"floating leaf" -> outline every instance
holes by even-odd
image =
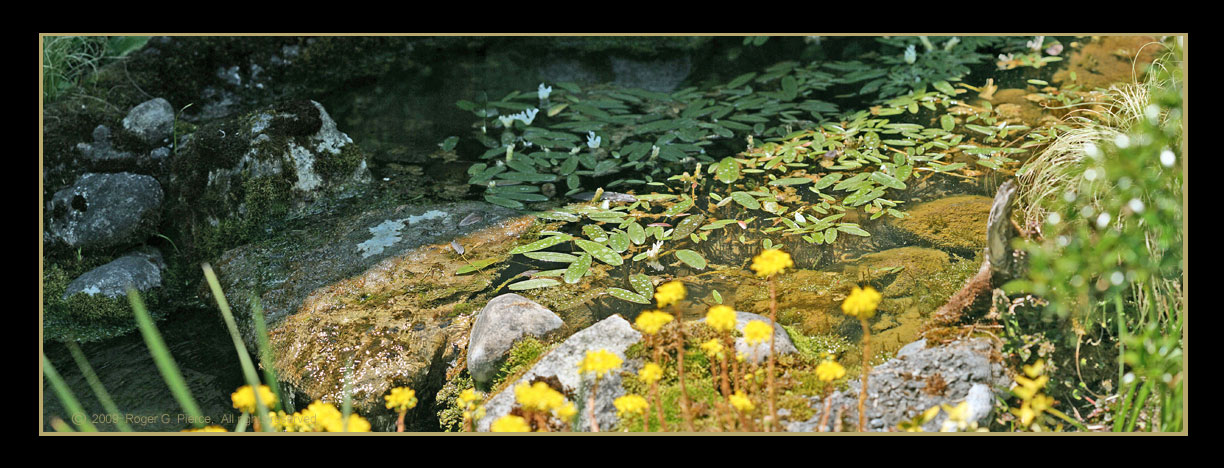
[[[864,230],[853,224],[843,224],[837,226],[836,230],[850,234],[860,236],[870,236],[870,233]]]
[[[945,114],[940,118],[941,128],[946,131],[951,131],[954,129],[955,121],[951,114]]]
[[[716,304],[722,304],[723,300],[721,294],[716,290],[712,290],[711,294]]]
[[[903,190],[907,187],[905,184],[892,176],[880,171],[876,171],[871,174],[870,178],[874,181],[882,185],[899,190]]]
[[[620,288],[608,288],[607,290],[610,295],[619,299],[639,304],[651,304],[650,300],[642,295]]]
[[[486,267],[500,261],[500,259],[494,258],[495,259],[476,260],[467,265],[465,265],[457,270],[455,274],[460,275],[466,274]]]
[[[631,241],[636,245],[640,245],[645,242],[646,236],[645,229],[640,224],[635,221],[628,226],[628,235]]]
[[[831,228],[824,231],[824,236],[826,244],[831,244],[835,242],[837,237],[837,229]]]
[[[592,240],[592,241],[602,243],[608,241],[608,235],[600,226],[593,224],[587,224],[582,227],[583,234]]]
[[[576,284],[587,272],[591,265],[591,254],[583,254],[567,268],[563,276],[563,280],[568,284]]]
[[[623,264],[623,260],[615,251],[604,245],[583,239],[575,239],[574,241],[577,246],[588,253],[596,259],[613,266],[619,266]]]
[[[514,248],[508,253],[513,254],[520,254],[544,249],[573,239],[572,236],[563,234],[558,235],[538,240],[534,242]]]
[[[769,185],[778,186],[785,186],[798,185],[812,182],[810,178],[797,177],[795,178],[785,178],[774,180],[769,182]]]
[[[561,283],[555,280],[547,278],[538,278],[519,282],[509,285],[508,289],[517,291],[542,288],[554,286],[561,284]]]
[[[680,249],[673,254],[684,263],[696,269],[701,270],[705,268],[707,264],[706,260],[698,252],[687,249]]]
[[[484,199],[490,203],[512,209],[521,209],[526,207],[520,202],[499,196],[491,195],[485,195]]]
[[[730,193],[730,197],[738,203],[748,209],[760,209],[760,203],[754,198],[746,192],[739,191]]]
[[[701,214],[695,214],[684,218],[676,227],[673,232],[672,236],[677,238],[687,236],[695,231],[705,221],[705,216]]]
[[[522,255],[532,259],[551,262],[566,263],[571,263],[577,260],[579,257],[574,255],[556,252],[526,252]]]
[[[716,178],[724,183],[729,184],[733,183],[741,178],[740,169],[740,163],[731,157],[725,157],[716,167]]]
[[[685,199],[666,210],[663,214],[666,216],[674,216],[683,213],[687,210],[693,206],[693,201],[686,197]]]
[[[649,297],[653,297],[654,288],[651,280],[649,276],[640,273],[629,276],[629,281],[631,285],[637,292],[643,296]]]
[[[609,247],[618,253],[622,253],[629,249],[630,242],[628,234],[623,231],[618,230],[609,235]]]

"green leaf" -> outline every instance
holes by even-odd
[[[837,237],[837,229],[831,228],[824,231],[824,236],[826,244],[831,244],[835,242]]]
[[[576,284],[587,272],[591,265],[591,255],[585,253],[572,263],[567,269],[563,276],[563,280],[568,284]]]
[[[740,163],[731,157],[726,157],[717,165],[716,174],[716,178],[724,183],[729,184],[736,182],[741,177],[740,170]]]
[[[871,174],[870,178],[874,181],[882,185],[899,190],[903,190],[907,187],[905,184],[892,176],[880,171],[876,171]]]
[[[705,220],[705,216],[700,214],[694,214],[686,217],[678,224],[673,232],[672,237],[677,238],[687,236],[697,230]]]
[[[698,252],[687,249],[680,249],[673,254],[684,263],[696,269],[701,270],[707,266],[706,260]]]
[[[769,182],[769,185],[778,186],[785,186],[798,185],[812,182],[812,180],[807,178],[799,177],[794,178],[785,178],[774,180]]]
[[[730,194],[731,198],[738,203],[748,209],[760,209],[760,204],[757,200],[747,193],[742,191],[737,191]]]
[[[635,221],[628,226],[628,234],[631,240],[636,245],[640,245],[644,243],[646,238],[646,234],[644,228],[640,224]]]
[[[631,285],[637,292],[643,296],[649,297],[653,296],[654,287],[649,276],[640,273],[629,276],[629,281]]]
[[[500,259],[495,258],[491,259],[478,260],[470,262],[471,263],[456,270],[455,275],[461,275],[479,270],[500,261]]]
[[[608,235],[600,226],[593,224],[587,224],[582,227],[583,234],[593,241],[601,243],[608,241]]]
[[[485,195],[484,199],[490,203],[512,209],[522,209],[526,207],[520,202],[499,196],[491,195]]]
[[[712,290],[711,293],[714,300],[717,304],[721,304],[723,303],[723,299],[720,293],[716,290]]]
[[[757,75],[757,72],[751,72],[743,74],[737,77],[727,84],[727,88],[738,88],[743,85],[749,82],[753,78]]]
[[[819,179],[812,188],[814,190],[820,190],[826,188],[835,183],[843,177],[843,173],[836,173],[832,174],[826,175]]]
[[[623,264],[623,260],[615,251],[604,245],[583,239],[575,239],[574,241],[577,246],[583,250],[589,253],[596,259],[613,266],[619,266]]]
[[[693,201],[686,197],[685,199],[674,205],[668,209],[663,213],[666,216],[674,216],[683,213],[687,210],[693,206]]]
[[[953,131],[955,124],[955,120],[951,114],[945,114],[940,118],[941,128],[946,131]]]
[[[526,252],[522,255],[532,259],[550,262],[567,263],[571,263],[579,259],[579,257],[574,255],[556,252]]]
[[[607,290],[610,295],[619,299],[639,304],[651,304],[651,302],[648,298],[633,292],[619,288],[608,288]]]
[[[956,91],[948,82],[943,80],[940,80],[933,83],[934,87],[941,92],[950,96],[956,96]]]
[[[853,224],[846,224],[838,225],[836,229],[839,231],[854,235],[861,236],[870,236],[870,233],[860,228]]]
[[[630,241],[628,234],[623,231],[618,230],[609,235],[609,247],[618,253],[622,253],[629,249]]]
[[[540,250],[565,242],[572,240],[572,236],[564,234],[560,234],[517,247],[509,251],[510,255],[519,254]]]
[[[515,283],[508,286],[508,289],[516,291],[542,288],[554,286],[561,284],[561,283],[555,280],[546,278],[537,278]]]

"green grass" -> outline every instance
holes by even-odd
[[[134,36],[45,36],[43,40],[43,95],[46,102],[52,102],[71,92],[75,88],[82,85],[105,64],[122,57],[142,47],[148,41],[148,37]]]

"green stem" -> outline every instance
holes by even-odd
[[[42,355],[43,373],[52,384],[53,389],[61,402],[72,415],[71,420],[76,423],[82,431],[97,432],[97,428],[91,423],[89,416],[80,405],[68,386],[63,380],[47,358]]]
[[[164,341],[153,322],[136,290],[129,287],[127,292],[138,326],[159,371],[174,397],[184,411],[191,419],[194,427],[199,428],[203,426],[203,416]]]
[[[1138,419],[1141,410],[1151,390],[1154,381],[1149,379],[1145,381],[1134,404],[1130,418],[1128,418],[1124,432],[1131,432]]]

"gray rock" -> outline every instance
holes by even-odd
[[[743,353],[745,358],[754,363],[764,362],[768,356],[770,345],[767,341],[750,346],[744,336],[736,337],[735,345],[737,353]],[[774,322],[774,352],[779,355],[797,352],[796,348],[786,332],[780,325]],[[754,320],[769,323],[769,318],[756,314],[736,311],[736,330],[742,333],[747,323]],[[697,321],[704,323],[705,317]]]
[[[507,293],[493,299],[479,312],[471,331],[467,356],[467,365],[469,372],[477,384],[484,384],[495,375],[503,358],[516,340],[528,336],[541,336],[562,326],[564,322],[555,313],[531,300],[514,293]]]
[[[138,105],[131,110],[122,122],[125,129],[138,137],[147,144],[154,145],[160,144],[171,135],[175,116],[174,110],[168,101],[162,98],[156,98]]]
[[[161,253],[155,248],[147,247],[129,253],[104,265],[98,267],[83,274],[69,283],[63,296],[65,300],[77,293],[110,297],[121,297],[126,295],[126,289],[129,284],[142,293],[162,285],[162,271],[165,267]]]
[[[71,248],[108,248],[139,243],[156,228],[164,196],[161,187],[154,178],[146,175],[127,173],[106,174],[88,173],[80,176],[72,186],[56,192],[50,203],[50,223],[45,237],[49,240],[65,244]]]
[[[902,358],[908,355],[913,354],[925,349],[926,345],[926,338],[921,339],[905,345],[898,350],[895,355],[895,358]]]
[[[76,148],[80,151],[87,165],[94,167],[124,167],[135,163],[136,157],[135,153],[118,151],[112,146],[110,129],[103,125],[98,125],[93,132],[93,143],[78,143]]]
[[[870,431],[886,431],[916,417],[931,407],[943,404],[954,406],[968,399],[969,405],[968,418],[982,426],[988,425],[993,404],[992,388],[1004,395],[1010,382],[1002,365],[990,360],[991,344],[988,340],[977,339],[953,342],[946,345],[911,351],[903,358],[894,358],[872,369],[869,378],[869,391],[865,406]],[[835,392],[831,397],[831,413],[840,415],[845,427],[854,427],[858,420],[857,405],[861,381],[850,382],[848,390]],[[790,423],[787,428],[790,432],[817,432],[823,411],[823,399],[814,397],[811,404],[817,412],[810,420]],[[938,416],[924,425],[923,430],[929,432],[939,431],[947,416],[941,411]],[[836,422],[831,417],[826,430],[832,430]],[[931,383],[941,381],[942,385]]]
[[[544,356],[518,380],[499,393],[490,397],[484,405],[486,412],[485,417],[476,422],[477,431],[488,432],[493,421],[511,412],[515,404],[514,386],[529,383],[539,377],[547,378],[555,376],[567,392],[574,396],[572,400],[579,412],[579,421],[574,430],[587,432],[590,428],[590,410],[587,406],[592,377],[579,375],[578,366],[588,351],[605,349],[623,358],[627,348],[641,339],[641,334],[632,328],[630,323],[618,315],[613,315],[569,337],[556,348]],[[613,400],[624,395],[619,372],[613,371],[600,380],[595,397],[596,419],[601,430],[606,431],[615,426],[618,420]]]

